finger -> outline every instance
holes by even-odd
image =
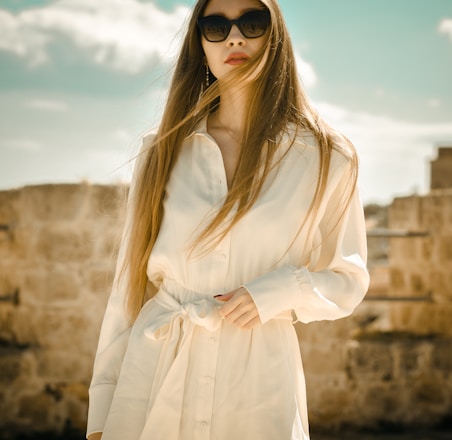
[[[233,295],[233,297],[224,303],[224,304],[219,310],[219,314],[224,318],[231,314],[232,313],[238,308],[242,305],[243,300],[244,299],[239,296]]]
[[[227,321],[231,323],[235,323],[244,316],[251,313],[255,315],[257,314],[257,312],[254,307],[253,304],[246,304],[240,303],[239,305],[232,310],[223,310],[224,317]],[[226,309],[225,305],[222,309]]]
[[[228,301],[234,296],[234,292],[230,293],[229,293],[221,295],[217,295],[216,294],[215,299],[225,302]]]
[[[241,328],[245,329],[250,330],[259,326],[262,324],[259,316],[256,316],[251,320],[243,327]]]
[[[249,312],[239,317],[239,318],[232,324],[241,329],[250,329],[255,327],[260,324],[260,319],[257,313],[253,310]]]

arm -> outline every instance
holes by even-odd
[[[92,379],[89,390],[89,403],[87,433],[88,440],[96,440],[100,438],[108,415],[122,364],[123,358],[127,347],[130,330],[130,324],[126,314],[125,305],[127,286],[127,271],[122,277],[118,277],[125,258],[125,248],[130,236],[131,210],[134,203],[136,179],[147,154],[140,154],[135,167],[129,193],[126,218],[118,256],[115,278],[103,320],[94,365]],[[144,138],[141,152],[152,143],[152,138]]]
[[[342,208],[343,196],[348,178],[349,167],[342,167],[339,179],[333,179],[334,189],[328,192],[324,213],[318,223],[318,229],[322,240],[319,250],[314,253],[308,267],[282,266],[243,285],[255,302],[262,324],[286,310],[294,310],[299,320],[306,323],[317,320],[332,320],[348,316],[362,300],[368,288],[369,278],[366,268],[367,253],[365,224],[362,206],[357,190],[355,189],[351,202],[343,216],[339,218]]]

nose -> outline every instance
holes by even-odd
[[[227,39],[227,44],[229,47],[233,47],[234,45],[243,46],[245,43],[245,37],[244,37],[236,24],[233,24]]]

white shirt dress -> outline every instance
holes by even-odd
[[[87,433],[102,432],[104,440],[309,440],[305,383],[298,342],[293,325],[293,317],[305,323],[317,320],[333,320],[349,315],[366,294],[369,280],[366,265],[366,237],[362,206],[357,191],[343,217],[344,195],[350,169],[349,161],[337,152],[333,153],[326,192],[312,228],[301,228],[314,193],[318,174],[319,154],[315,138],[308,131],[301,132],[278,166],[272,171],[256,203],[217,246],[207,254],[190,254],[192,242],[221,204],[228,191],[222,156],[219,147],[207,132],[205,119],[186,140],[167,186],[163,222],[147,268],[148,279],[158,288],[156,296],[146,302],[133,326],[129,326],[124,309],[126,277],[114,286],[106,311],[99,340],[91,386]],[[240,329],[221,320],[217,310],[223,304],[213,297],[240,287],[244,286],[250,293],[257,307],[262,324],[253,330]],[[285,135],[279,154],[287,150],[289,137]],[[134,179],[130,189],[129,204],[134,202]],[[122,242],[128,239],[128,217]],[[123,245],[119,252],[118,265],[123,260]]]

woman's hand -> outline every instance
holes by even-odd
[[[101,440],[102,436],[102,433],[98,432],[92,434],[87,437],[88,439],[89,440]]]
[[[240,288],[222,295],[216,296],[216,299],[225,303],[219,310],[219,313],[222,318],[229,323],[233,324],[242,329],[251,329],[256,327],[261,324],[261,323],[257,308],[250,294],[244,287],[240,287]]]

